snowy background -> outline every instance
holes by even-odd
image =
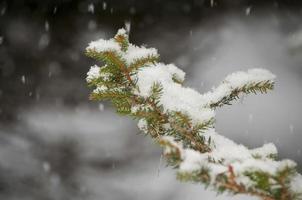
[[[86,1],[56,0],[52,1],[24,0],[0,0],[0,199],[11,200],[81,200],[158,200],[190,200],[205,199],[209,200],[254,199],[249,197],[216,196],[215,192],[205,191],[202,186],[175,181],[175,172],[161,161],[161,150],[147,137],[140,135],[135,122],[128,118],[117,116],[107,102],[100,103],[88,101],[89,90],[86,86],[85,77],[89,67],[95,63],[82,54],[89,41],[99,38],[111,38],[118,28],[126,25],[131,27],[130,38],[134,43],[158,48],[161,55],[161,60],[167,63],[172,62],[187,72],[186,85],[192,87],[201,92],[205,92],[218,83],[228,74],[234,71],[257,67],[267,68],[278,76],[275,90],[267,95],[248,96],[236,104],[219,110],[217,118],[217,132],[250,147],[257,147],[267,142],[274,142],[278,147],[280,158],[291,158],[298,162],[301,173],[302,159],[302,107],[302,4],[294,0],[280,1],[209,0],[150,1],[134,0]]]

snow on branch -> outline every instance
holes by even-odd
[[[275,76],[267,70],[263,69],[251,69],[246,72],[241,71],[233,73],[227,76],[221,85],[209,92],[204,95],[207,100],[209,105],[213,108],[222,106],[226,104],[230,105],[231,101],[239,98],[239,95],[243,93],[247,94],[252,93],[256,93],[258,92],[265,93],[269,90],[273,90]]]
[[[215,109],[224,105],[228,105],[242,94],[257,93],[265,93],[273,88],[275,75],[264,69],[252,69],[245,72],[236,72],[227,76],[221,84],[207,93],[203,94],[182,85],[186,74],[173,64],[165,64],[159,61],[159,55],[155,48],[140,47],[129,43],[127,32],[121,28],[113,39],[105,40],[101,39],[90,43],[86,50],[86,55],[102,62],[103,66],[93,65],[87,74],[87,81],[89,86],[94,88],[91,94],[90,98],[94,100],[110,100],[119,114],[131,116],[138,121],[138,127],[144,134],[149,135],[163,147],[166,160],[168,164],[178,169],[177,176],[179,180],[201,183],[214,189],[219,193],[226,192],[234,194],[245,194],[259,197],[264,200],[302,200],[302,176],[296,171],[296,162],[289,160],[277,160],[277,151],[276,146],[270,143],[255,149],[249,149],[243,145],[237,144],[229,139],[217,133],[214,128],[215,116]]]

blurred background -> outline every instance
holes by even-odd
[[[212,190],[204,190],[203,186],[175,181],[175,170],[166,167],[161,157],[161,149],[153,143],[150,138],[140,135],[135,122],[125,117],[117,116],[108,102],[92,102],[88,100],[89,90],[86,85],[85,79],[88,68],[96,63],[82,54],[88,43],[93,40],[112,37],[119,27],[127,26],[130,30],[130,38],[133,43],[158,48],[163,62],[174,63],[186,72],[186,85],[192,87],[201,92],[206,92],[221,81],[226,75],[234,71],[257,67],[267,68],[277,75],[276,89],[268,94],[245,97],[235,104],[218,110],[216,127],[218,132],[251,148],[258,147],[270,141],[277,145],[280,158],[294,159],[299,164],[301,173],[302,159],[301,147],[302,139],[301,107],[302,103],[302,2],[298,0],[269,0],[265,1],[247,0],[107,0],[1,0],[0,5],[0,199],[11,200],[139,200],[195,200],[199,199],[216,200],[251,200],[256,198],[241,196],[232,197],[227,195],[217,196]]]

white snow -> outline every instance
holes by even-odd
[[[213,7],[214,7],[214,0],[211,0],[210,2],[210,6]]]
[[[272,155],[277,155],[278,152],[276,147],[273,143],[270,143],[266,144],[261,147],[250,150],[250,151],[253,156],[257,156],[258,157],[260,156],[261,158],[265,158]]]
[[[172,80],[173,74],[176,74],[180,79],[184,79],[184,72],[175,69],[177,68],[173,65],[167,65],[160,63],[155,65],[149,66],[141,69],[136,76],[137,80],[138,78],[137,84],[139,88],[139,92],[137,94],[147,98],[150,95],[151,89],[154,83],[160,83],[163,88],[163,92],[160,98],[160,102],[163,107],[165,112],[174,111],[179,111],[189,115],[192,119],[193,124],[198,124],[210,120],[214,115],[214,111],[208,108],[203,108],[205,102],[202,95],[201,95],[196,91],[190,88],[186,88],[177,83]]]
[[[97,52],[102,53],[100,52],[113,51],[120,52],[121,50],[119,44],[112,39],[108,40],[100,39],[96,41],[94,41],[89,43],[89,45],[86,49],[87,51],[90,50],[95,50]]]
[[[170,84],[172,83],[172,77],[170,73],[165,70],[166,69],[164,64],[159,63],[159,64],[142,68],[134,78],[138,78],[137,84],[139,88],[139,92],[138,94],[144,97],[148,97],[150,94],[152,85],[155,83],[161,83],[163,86],[165,83]]]
[[[124,59],[125,59],[127,64],[129,65],[137,60],[137,59],[146,58],[150,56],[155,57],[159,56],[157,50],[158,49],[153,48],[139,47],[135,45],[129,44],[128,51],[124,55]]]
[[[152,87],[154,83],[160,83],[163,85],[168,84],[172,84],[172,77],[171,75],[164,66],[166,65],[159,63],[159,64],[149,67],[143,68],[139,71],[136,77],[133,78],[138,78],[137,83],[138,88],[139,86],[139,92],[136,93],[144,97],[148,97],[151,93],[151,87]]]
[[[93,15],[94,11],[94,4],[92,3],[88,5],[88,12],[92,13]]]
[[[130,33],[131,27],[131,21],[125,21],[125,27],[128,33]]]
[[[252,181],[247,178],[248,177],[243,176],[243,172],[248,172],[259,171],[267,173],[273,175],[282,170],[286,168],[294,168],[296,165],[296,163],[290,160],[286,160],[276,161],[266,158],[265,156],[277,153],[276,147],[272,144],[267,144],[262,147],[252,150],[248,150],[244,145],[237,144],[230,140],[216,133],[214,129],[211,129],[204,134],[206,138],[211,137],[215,144],[212,148],[212,152],[201,154],[200,152],[189,149],[185,149],[171,138],[170,137],[170,141],[173,141],[178,148],[179,148],[182,155],[182,162],[179,169],[182,172],[190,172],[197,171],[203,168],[209,169],[209,173],[213,180],[218,174],[223,173],[228,171],[228,166],[232,166],[234,172],[238,181],[243,182],[246,184],[252,184]],[[260,154],[262,157],[257,159],[252,156],[256,153]],[[208,159],[216,161],[215,163],[211,162]]]
[[[275,161],[271,160],[247,159],[240,162],[236,162],[232,164],[233,169],[236,174],[242,174],[243,172],[250,171],[259,171],[267,173],[273,175],[277,173],[279,171],[281,171],[288,167],[291,168],[295,167],[296,166],[295,162],[294,162],[290,160]]]
[[[173,82],[170,84],[163,84],[163,93],[161,97],[160,98],[160,103],[163,105],[165,112],[174,111],[179,111],[186,114],[192,119],[192,123],[195,124],[199,124],[207,121],[214,117],[215,114],[213,110],[208,108],[203,108],[204,104],[204,101],[201,95],[196,91],[190,88],[187,88],[183,87],[179,84]]]
[[[113,39],[108,40],[100,39],[99,40],[90,42],[86,50],[94,50],[97,52],[115,51],[120,55],[121,55],[126,62],[127,65],[129,65],[136,61],[138,59],[150,57],[157,57],[159,56],[157,50],[158,49],[153,48],[139,47],[135,45],[129,44],[127,52],[121,52],[121,48],[117,42]],[[123,35],[127,33],[127,31],[123,28],[118,30],[117,35]]]
[[[131,108],[131,112],[134,113],[138,112],[140,110],[144,110],[151,109],[153,108],[149,105],[133,105]]]
[[[49,29],[49,23],[50,22],[46,21],[45,22],[44,28],[45,26],[45,31],[47,31],[48,33]]]
[[[43,162],[42,166],[44,171],[47,173],[51,170],[51,166],[50,166],[49,162],[45,162],[47,161]]]
[[[245,13],[248,17],[250,15],[252,7],[250,6],[245,9]]]
[[[185,72],[180,69],[173,64],[167,64],[166,67],[169,72],[173,75],[174,75],[177,80],[181,82],[183,82],[185,79]]]
[[[228,171],[228,167],[224,166],[224,165],[212,163],[208,163],[207,165],[210,171],[209,170],[210,176],[212,181],[214,181],[217,176],[218,175],[224,173]]]
[[[127,33],[127,32],[124,28],[120,28],[122,29],[119,29],[116,35],[126,35]]]
[[[258,83],[264,84],[263,83],[269,81],[267,82],[273,83],[276,77],[276,76],[267,70],[258,68],[254,68],[256,69],[251,69],[246,72],[242,71],[239,71],[231,74],[227,76],[223,82],[217,87],[212,89],[212,91],[208,92],[203,95],[206,100],[209,104],[213,103],[218,102],[226,96],[230,95],[233,90],[247,86],[254,85]]]
[[[229,84],[222,84],[217,87],[218,88],[213,88],[213,91],[209,92],[208,92],[203,95],[205,99],[207,99],[208,104],[214,103],[219,101],[225,97],[226,96],[230,95],[232,91],[231,85]]]
[[[276,76],[267,70],[258,68],[254,68],[256,69],[251,69],[246,72],[241,71],[233,73],[229,75],[225,78],[225,82],[229,83],[230,84],[232,88],[239,88],[245,86],[243,85],[247,85],[262,82],[269,81],[273,82],[276,77]]]
[[[103,10],[106,10],[107,6],[107,3],[104,1],[102,5]]]
[[[302,175],[300,174],[296,174],[293,178],[290,184],[290,188],[291,190],[292,191],[296,193],[302,193]]]
[[[49,34],[42,34],[39,40],[38,47],[39,45],[39,49],[43,49],[47,47],[49,45],[50,41],[50,39]]]
[[[148,128],[147,121],[144,119],[140,119],[138,122],[138,128],[145,133],[147,133]]]
[[[25,75],[22,75],[21,77],[21,81],[24,85],[26,81]]]
[[[56,14],[57,10],[57,6],[55,6],[53,12],[53,14]]]
[[[100,67],[99,67],[96,65],[92,66],[91,66],[89,71],[87,72],[87,76],[86,78],[87,82],[90,82],[94,80],[95,79],[99,78],[100,76]]]
[[[105,86],[104,85],[100,85],[102,86],[98,86],[95,90],[94,88],[93,93],[98,94],[96,93],[101,93],[109,89]]]
[[[217,133],[216,133],[214,129],[210,129],[204,133],[203,134],[207,140],[210,136],[214,143],[215,143],[213,147],[212,146],[212,151],[209,156],[216,161],[223,160],[225,164],[230,164],[233,162],[247,159],[252,158],[252,157],[248,149],[244,146],[240,144],[237,144],[231,140]]]
[[[183,160],[181,164],[180,165],[179,170],[185,172],[189,172],[193,171],[200,170],[206,163],[207,156],[191,149],[184,149],[183,152]]]

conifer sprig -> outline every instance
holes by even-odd
[[[231,93],[223,97],[223,98],[216,102],[212,102],[210,105],[211,108],[221,107],[224,105],[231,105],[231,102],[240,98],[240,94],[248,94],[252,93],[256,94],[259,92],[263,94],[263,93],[267,93],[269,90],[273,90],[274,86],[274,82],[272,82],[268,80],[264,81],[262,81],[245,85],[241,87],[232,89]]]
[[[139,47],[129,43],[127,32],[121,28],[113,39],[105,40],[101,39],[90,43],[86,50],[86,55],[103,63],[103,67],[94,66],[89,70],[87,78],[88,85],[95,88],[90,97],[94,100],[110,100],[119,114],[131,116],[138,121],[138,126],[145,134],[149,135],[163,147],[166,160],[168,164],[178,169],[177,178],[180,180],[203,184],[214,189],[219,193],[228,192],[234,194],[245,194],[259,197],[264,200],[302,200],[302,176],[296,172],[296,164],[289,160],[276,161],[277,150],[273,144],[268,144],[256,149],[249,149],[242,145],[239,145],[215,132],[214,127],[214,109],[229,104],[234,100],[238,99],[240,94],[263,93],[273,89],[275,76],[266,70],[260,69],[253,69],[246,72],[239,72],[229,75],[218,87],[207,93],[202,95],[192,89],[182,86],[185,74],[173,64],[166,65],[159,62],[159,56],[156,49],[152,48]]]

